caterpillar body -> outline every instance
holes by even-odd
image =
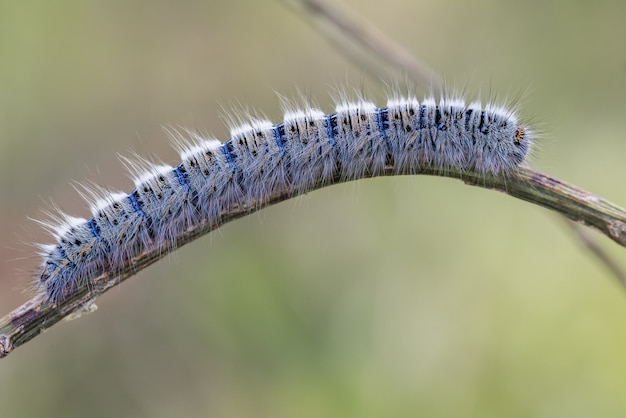
[[[52,304],[60,302],[104,272],[112,274],[130,265],[133,259],[145,252],[158,248],[166,252],[174,249],[177,237],[199,225],[212,224],[225,212],[237,207],[251,211],[262,206],[272,191],[283,190],[293,195],[308,191],[316,184],[329,184],[335,176],[347,181],[380,174],[385,167],[392,166],[399,172],[413,172],[424,167],[473,171],[488,175],[509,175],[526,160],[533,143],[533,132],[519,122],[513,111],[491,105],[483,106],[477,102],[467,105],[460,99],[443,98],[438,102],[429,97],[420,103],[413,97],[396,97],[380,108],[365,100],[339,102],[334,113],[328,114],[309,106],[297,111],[287,111],[283,121],[276,124],[264,119],[252,119],[231,130],[231,138],[224,142],[192,134],[188,141],[179,133],[172,133],[182,160],[177,166],[155,165],[139,158],[124,160],[134,177],[135,189],[129,193],[112,193],[98,187],[85,188],[83,195],[90,204],[92,218],[84,219],[62,214],[53,217],[53,222],[44,222],[54,235],[57,243],[39,246],[43,262],[36,285]]]

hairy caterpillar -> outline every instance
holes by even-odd
[[[283,123],[274,124],[268,120],[252,119],[232,129],[231,138],[224,143],[195,134],[187,142],[180,133],[172,133],[183,160],[177,166],[155,165],[141,158],[123,160],[134,176],[135,189],[130,194],[109,192],[97,187],[87,188],[83,195],[90,204],[92,219],[75,218],[64,214],[54,217],[54,224],[42,222],[53,232],[56,244],[38,246],[44,260],[37,282],[38,288],[55,304],[103,273],[114,273],[128,266],[135,257],[156,247],[166,252],[174,249],[177,237],[199,225],[212,223],[223,213],[235,207],[242,207],[251,211],[262,206],[272,191],[285,190],[294,195],[310,190],[314,184],[329,183],[336,175],[347,181],[377,175],[388,165],[400,172],[416,170],[421,167],[474,171],[487,175],[508,175],[526,160],[533,143],[533,133],[520,123],[512,111],[490,105],[483,107],[477,101],[468,105],[460,99],[443,98],[438,102],[429,97],[421,103],[412,97],[396,97],[380,108],[364,100],[338,103],[334,113],[326,114],[312,107],[286,112]]]

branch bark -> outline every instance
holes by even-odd
[[[100,295],[160,259],[173,250],[213,230],[226,223],[295,196],[297,192],[290,189],[274,191],[265,202],[259,202],[253,207],[237,207],[222,214],[215,223],[200,225],[186,232],[176,243],[175,247],[157,248],[136,257],[132,264],[115,274],[105,274],[93,279],[89,286],[77,289],[74,293],[58,305],[49,303],[43,295],[38,295],[0,320],[0,358],[5,357],[18,347],[29,341],[64,318],[72,318],[94,308],[94,300]],[[626,246],[626,211],[618,206],[598,196],[558,179],[551,177],[529,168],[521,168],[516,174],[505,177],[486,176],[480,173],[450,170],[443,172],[439,169],[425,168],[417,171],[398,171],[394,166],[389,166],[379,175],[384,176],[418,174],[442,176],[459,179],[466,184],[499,191],[557,212],[576,222],[592,227],[600,231],[622,246]],[[314,184],[307,192],[346,181],[337,176],[330,184]]]

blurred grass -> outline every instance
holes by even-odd
[[[226,226],[209,237],[192,244],[100,298],[98,312],[53,328],[0,363],[0,402],[4,416],[339,416],[622,417],[626,412],[626,298],[610,276],[583,253],[554,215],[531,205],[447,179],[406,177],[372,180],[332,187],[282,204]],[[86,216],[89,211],[71,187],[71,181],[89,179],[113,189],[128,190],[132,187],[115,155],[133,150],[174,163],[177,158],[160,126],[178,124],[211,132],[222,140],[229,135],[220,118],[221,107],[237,101],[261,110],[276,122],[282,116],[273,90],[288,95],[301,88],[331,111],[330,89],[346,83],[367,89],[380,105],[385,100],[377,83],[340,56],[322,38],[278,2],[174,1],[137,2],[1,1],[0,6],[0,272],[0,305],[3,315],[27,299],[21,292],[39,262],[25,243],[50,240],[26,216],[36,217],[51,199],[70,214]],[[528,88],[522,109],[546,133],[535,166],[624,205],[626,106],[625,4],[621,2],[417,2],[345,2],[458,85],[468,84],[470,93],[508,95]],[[625,251],[603,239],[608,250],[621,260]]]

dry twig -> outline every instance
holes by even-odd
[[[523,200],[528,201],[555,211],[574,221],[593,227],[608,236],[622,246],[626,246],[626,211],[606,200],[574,186],[530,169],[524,167],[515,175],[507,178],[497,177],[488,177],[480,173],[450,170],[442,174],[441,169],[424,168],[416,172],[400,172],[394,167],[388,166],[381,175],[425,174],[450,177],[459,179],[470,185],[498,190]],[[62,319],[90,308],[95,298],[163,257],[170,252],[172,248],[157,248],[136,257],[134,264],[114,275],[105,274],[94,279],[92,285],[81,288],[57,306],[48,303],[43,296],[36,297],[0,320],[0,357],[4,357],[17,347],[25,343]],[[237,207],[227,213],[223,213],[214,224],[200,225],[189,231],[176,242],[177,248],[213,230],[227,222],[237,219],[265,207],[285,200],[294,196],[294,191],[286,189],[274,192],[266,203],[257,207]],[[309,191],[331,185],[329,184],[315,184]],[[330,184],[337,184],[344,181],[337,175]]]

